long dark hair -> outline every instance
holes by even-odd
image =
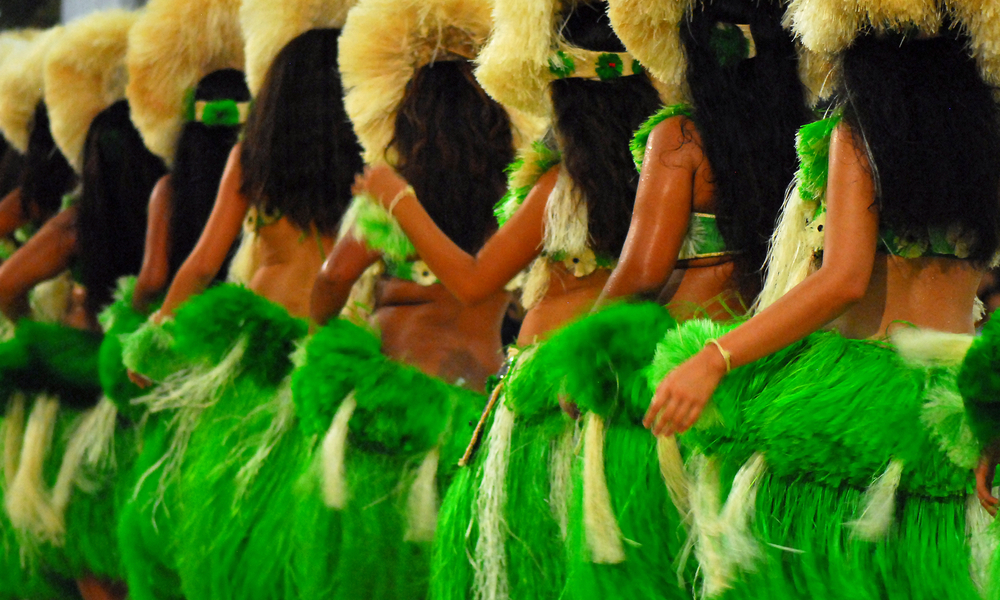
[[[153,187],[166,171],[162,161],[146,148],[131,121],[127,101],[121,100],[98,114],[91,124],[85,141],[82,186],[77,224],[77,259],[81,268],[82,282],[87,290],[86,307],[90,314],[95,314],[111,300],[117,277],[138,273],[143,258],[148,200]]]
[[[714,180],[717,223],[728,248],[740,251],[736,259],[738,283],[746,290],[759,291],[767,246],[796,166],[795,137],[798,129],[810,119],[804,88],[798,76],[797,53],[790,34],[781,27],[783,8],[778,0],[715,0],[696,9],[681,27],[681,37],[687,60],[687,80],[693,101],[693,116]],[[720,53],[718,23],[749,24],[756,48],[756,56],[748,59],[729,60]]]
[[[45,102],[39,102],[35,110],[20,183],[22,210],[32,221],[38,227],[61,209],[63,196],[70,191],[76,182],[76,175],[66,159],[56,145],[50,130],[50,123]]]
[[[496,227],[492,206],[503,196],[506,186],[505,168],[513,159],[514,153],[510,122],[506,111],[483,91],[473,76],[471,63],[465,60],[436,62],[420,68],[408,83],[395,120],[395,136],[391,143],[399,154],[398,171],[411,184],[431,218],[455,243],[468,252],[475,252]]]
[[[551,83],[550,91],[554,109],[554,127],[562,155],[562,163],[574,184],[583,193],[588,209],[588,225],[592,246],[596,253],[618,257],[628,232],[639,178],[628,146],[634,133],[661,105],[658,94],[645,73],[605,81],[596,81],[574,78],[556,80]],[[580,3],[565,16],[561,35],[572,45],[592,51],[623,52],[624,48],[614,33],[603,7]]]
[[[170,224],[169,274],[171,278],[187,258],[197,242],[214,205],[221,177],[231,150],[239,136],[240,126],[215,125],[209,126],[196,121],[186,123],[179,138],[171,180],[173,194]],[[203,78],[194,91],[194,101],[211,101],[228,99],[246,103],[251,97],[242,71],[226,69],[213,72]],[[225,278],[224,268],[216,277]]]
[[[21,178],[21,174],[24,164],[24,156],[4,139],[0,136],[0,198],[4,197],[18,187]]]
[[[247,124],[241,155],[243,178],[241,190],[258,209],[266,213],[279,212],[300,229],[306,230],[313,226],[323,234],[333,233],[352,196],[351,189],[355,174],[362,171],[361,148],[343,107],[343,91],[337,60],[337,44],[340,32],[336,29],[314,29],[301,34],[286,45],[273,61]]]
[[[877,190],[876,202],[883,225],[891,227],[895,233],[926,240],[928,227],[957,226],[965,236],[975,236],[969,257],[981,265],[988,262],[1000,242],[1000,116],[993,89],[981,79],[974,59],[970,57],[967,38],[952,29],[938,37],[922,40],[894,34],[860,36],[843,55],[843,89],[840,94],[845,120],[851,127],[859,148],[868,148]]]

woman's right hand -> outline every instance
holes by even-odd
[[[997,464],[1000,459],[1000,448],[996,444],[985,449],[975,470],[977,496],[983,508],[992,516],[996,516],[998,506],[1000,506],[1000,499],[994,497],[992,491]]]

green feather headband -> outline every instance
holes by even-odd
[[[190,90],[185,97],[184,114],[187,122],[198,122],[210,127],[218,126],[232,127],[246,123],[251,107],[251,101],[238,102],[232,99],[221,99],[209,101],[203,100],[195,100],[194,95],[194,90]]]
[[[549,72],[558,79],[577,78],[606,81],[625,76],[643,74],[645,70],[637,59],[625,52],[612,53],[608,52],[590,51],[574,48],[571,54],[563,50],[556,50],[550,57],[548,61]]]

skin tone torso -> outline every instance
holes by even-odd
[[[678,256],[693,212],[714,214],[714,185],[710,166],[704,155],[698,131],[687,117],[677,116],[665,120],[654,129],[648,140],[629,231],[620,258],[601,295],[600,304],[617,298],[649,295],[667,305],[672,315],[681,321],[696,317],[706,317],[724,320],[743,313],[748,299],[741,298],[733,279],[734,265],[730,257],[710,257],[679,261]]]
[[[309,313],[309,294],[315,274],[321,265],[324,254],[332,248],[332,238],[298,229],[284,217],[258,228],[254,247],[260,263],[247,287],[265,298],[283,306],[294,316],[307,317]],[[223,265],[233,243],[241,233],[244,220],[251,205],[239,190],[242,178],[239,155],[241,146],[237,144],[232,150],[222,178],[216,203],[198,243],[175,277],[160,311],[161,315],[170,315],[188,298],[206,289]]]

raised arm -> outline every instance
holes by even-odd
[[[53,217],[4,263],[0,267],[0,309],[8,319],[13,321],[30,315],[29,293],[34,286],[56,276],[68,268],[76,252],[77,226],[77,207],[70,206]]]
[[[349,234],[343,237],[332,249],[316,278],[311,296],[310,315],[315,324],[323,325],[341,312],[349,297],[351,289],[367,268],[380,258],[380,254],[368,248],[364,242]]]
[[[866,293],[874,264],[879,220],[874,205],[874,187],[868,162],[863,150],[856,147],[850,130],[842,123],[834,132],[831,140],[823,262],[820,268],[778,300],[745,323],[717,341],[730,353],[732,368],[747,364],[777,351],[818,330],[842,314]],[[645,425],[658,435],[684,431],[694,423],[726,372],[726,362],[716,345],[710,345],[674,370],[659,384],[644,421]]]
[[[132,305],[135,310],[144,314],[153,300],[169,283],[169,259],[171,243],[170,234],[170,224],[172,209],[172,188],[169,174],[162,177],[153,188],[148,206],[147,228],[143,261],[133,294]]]
[[[545,207],[558,175],[558,168],[551,169],[540,178],[519,209],[483,246],[475,256],[464,251],[442,232],[430,217],[413,194],[406,192],[407,183],[386,165],[376,165],[366,170],[366,190],[381,201],[397,220],[422,258],[447,289],[464,304],[473,304],[483,301],[500,290],[541,252],[544,232]]]
[[[657,291],[666,283],[674,269],[691,215],[693,203],[694,175],[702,156],[685,127],[686,117],[678,116],[664,121],[654,128],[648,139],[629,230],[617,265],[606,283],[595,308],[612,299]]]
[[[225,263],[230,248],[241,232],[243,221],[249,208],[249,202],[240,191],[242,172],[240,161],[240,144],[236,144],[231,152],[221,180],[218,195],[206,225],[195,247],[178,271],[170,287],[163,305],[159,312],[161,316],[169,316],[187,299],[205,290]]]

